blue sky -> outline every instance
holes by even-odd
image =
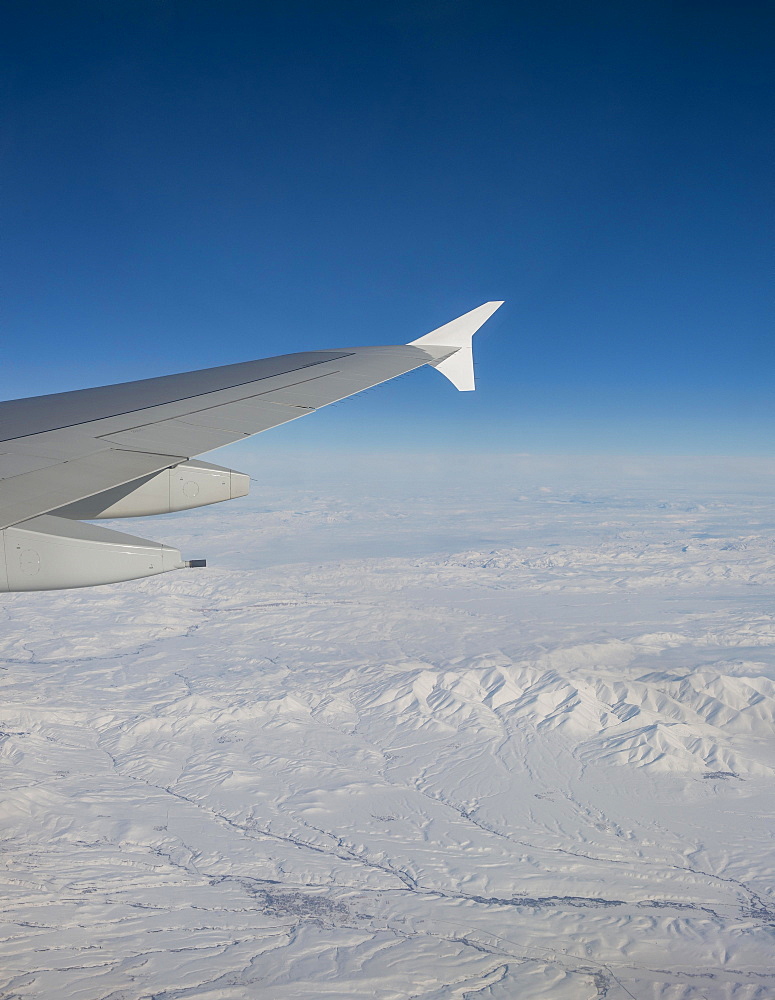
[[[424,0],[380,4],[139,0],[43,4],[31,0],[4,8],[0,63],[5,119],[2,146],[2,320],[4,355],[0,395],[8,398],[137,378],[312,348],[407,341],[490,298],[507,302],[477,337],[478,393],[458,395],[436,372],[422,371],[260,438],[261,447],[562,453],[774,454],[773,372],[773,9],[765,3],[500,3]]]

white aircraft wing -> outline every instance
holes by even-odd
[[[426,364],[437,367],[461,389],[473,389],[471,336],[502,303],[488,303],[408,345],[315,351],[108,386],[0,403],[0,530],[4,536],[0,557],[0,590],[41,589],[89,585],[133,578],[185,565],[176,550],[167,550],[148,572],[139,572],[149,548],[167,548],[72,519],[155,514],[204,504],[246,493],[246,477],[206,463],[191,463],[192,457],[274,427]],[[128,547],[131,541],[143,543],[123,561],[124,569],[94,571],[88,568],[111,554],[105,546]],[[53,562],[44,552],[56,550]]]

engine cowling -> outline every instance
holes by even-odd
[[[145,478],[103,492],[60,508],[52,513],[67,518],[92,520],[97,519],[147,516],[184,510],[245,496],[249,493],[250,476],[203,461],[189,461]]]
[[[51,515],[43,515],[0,531],[0,591],[30,591],[74,588],[121,582],[156,575],[190,565],[175,548],[102,527]],[[204,561],[196,560],[193,564],[202,565]]]

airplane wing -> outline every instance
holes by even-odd
[[[435,366],[462,390],[473,389],[472,335],[502,303],[489,302],[407,345],[312,351],[92,389],[0,402],[0,528],[4,541],[0,554],[0,590],[31,590],[90,585],[132,579],[186,565],[176,550],[76,520],[164,513],[246,494],[246,477],[191,458],[313,412],[319,408],[427,364]],[[118,552],[125,556],[112,570]]]

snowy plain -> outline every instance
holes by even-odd
[[[3,596],[0,630],[3,916],[0,998],[51,1000],[407,998],[753,1000],[775,997],[775,742],[775,519],[772,463],[696,460],[604,462],[495,457],[475,465],[463,455],[374,460],[351,458],[254,459],[252,497],[210,509],[120,525],[123,530],[180,546],[186,557],[207,556],[210,567],[104,589]]]

